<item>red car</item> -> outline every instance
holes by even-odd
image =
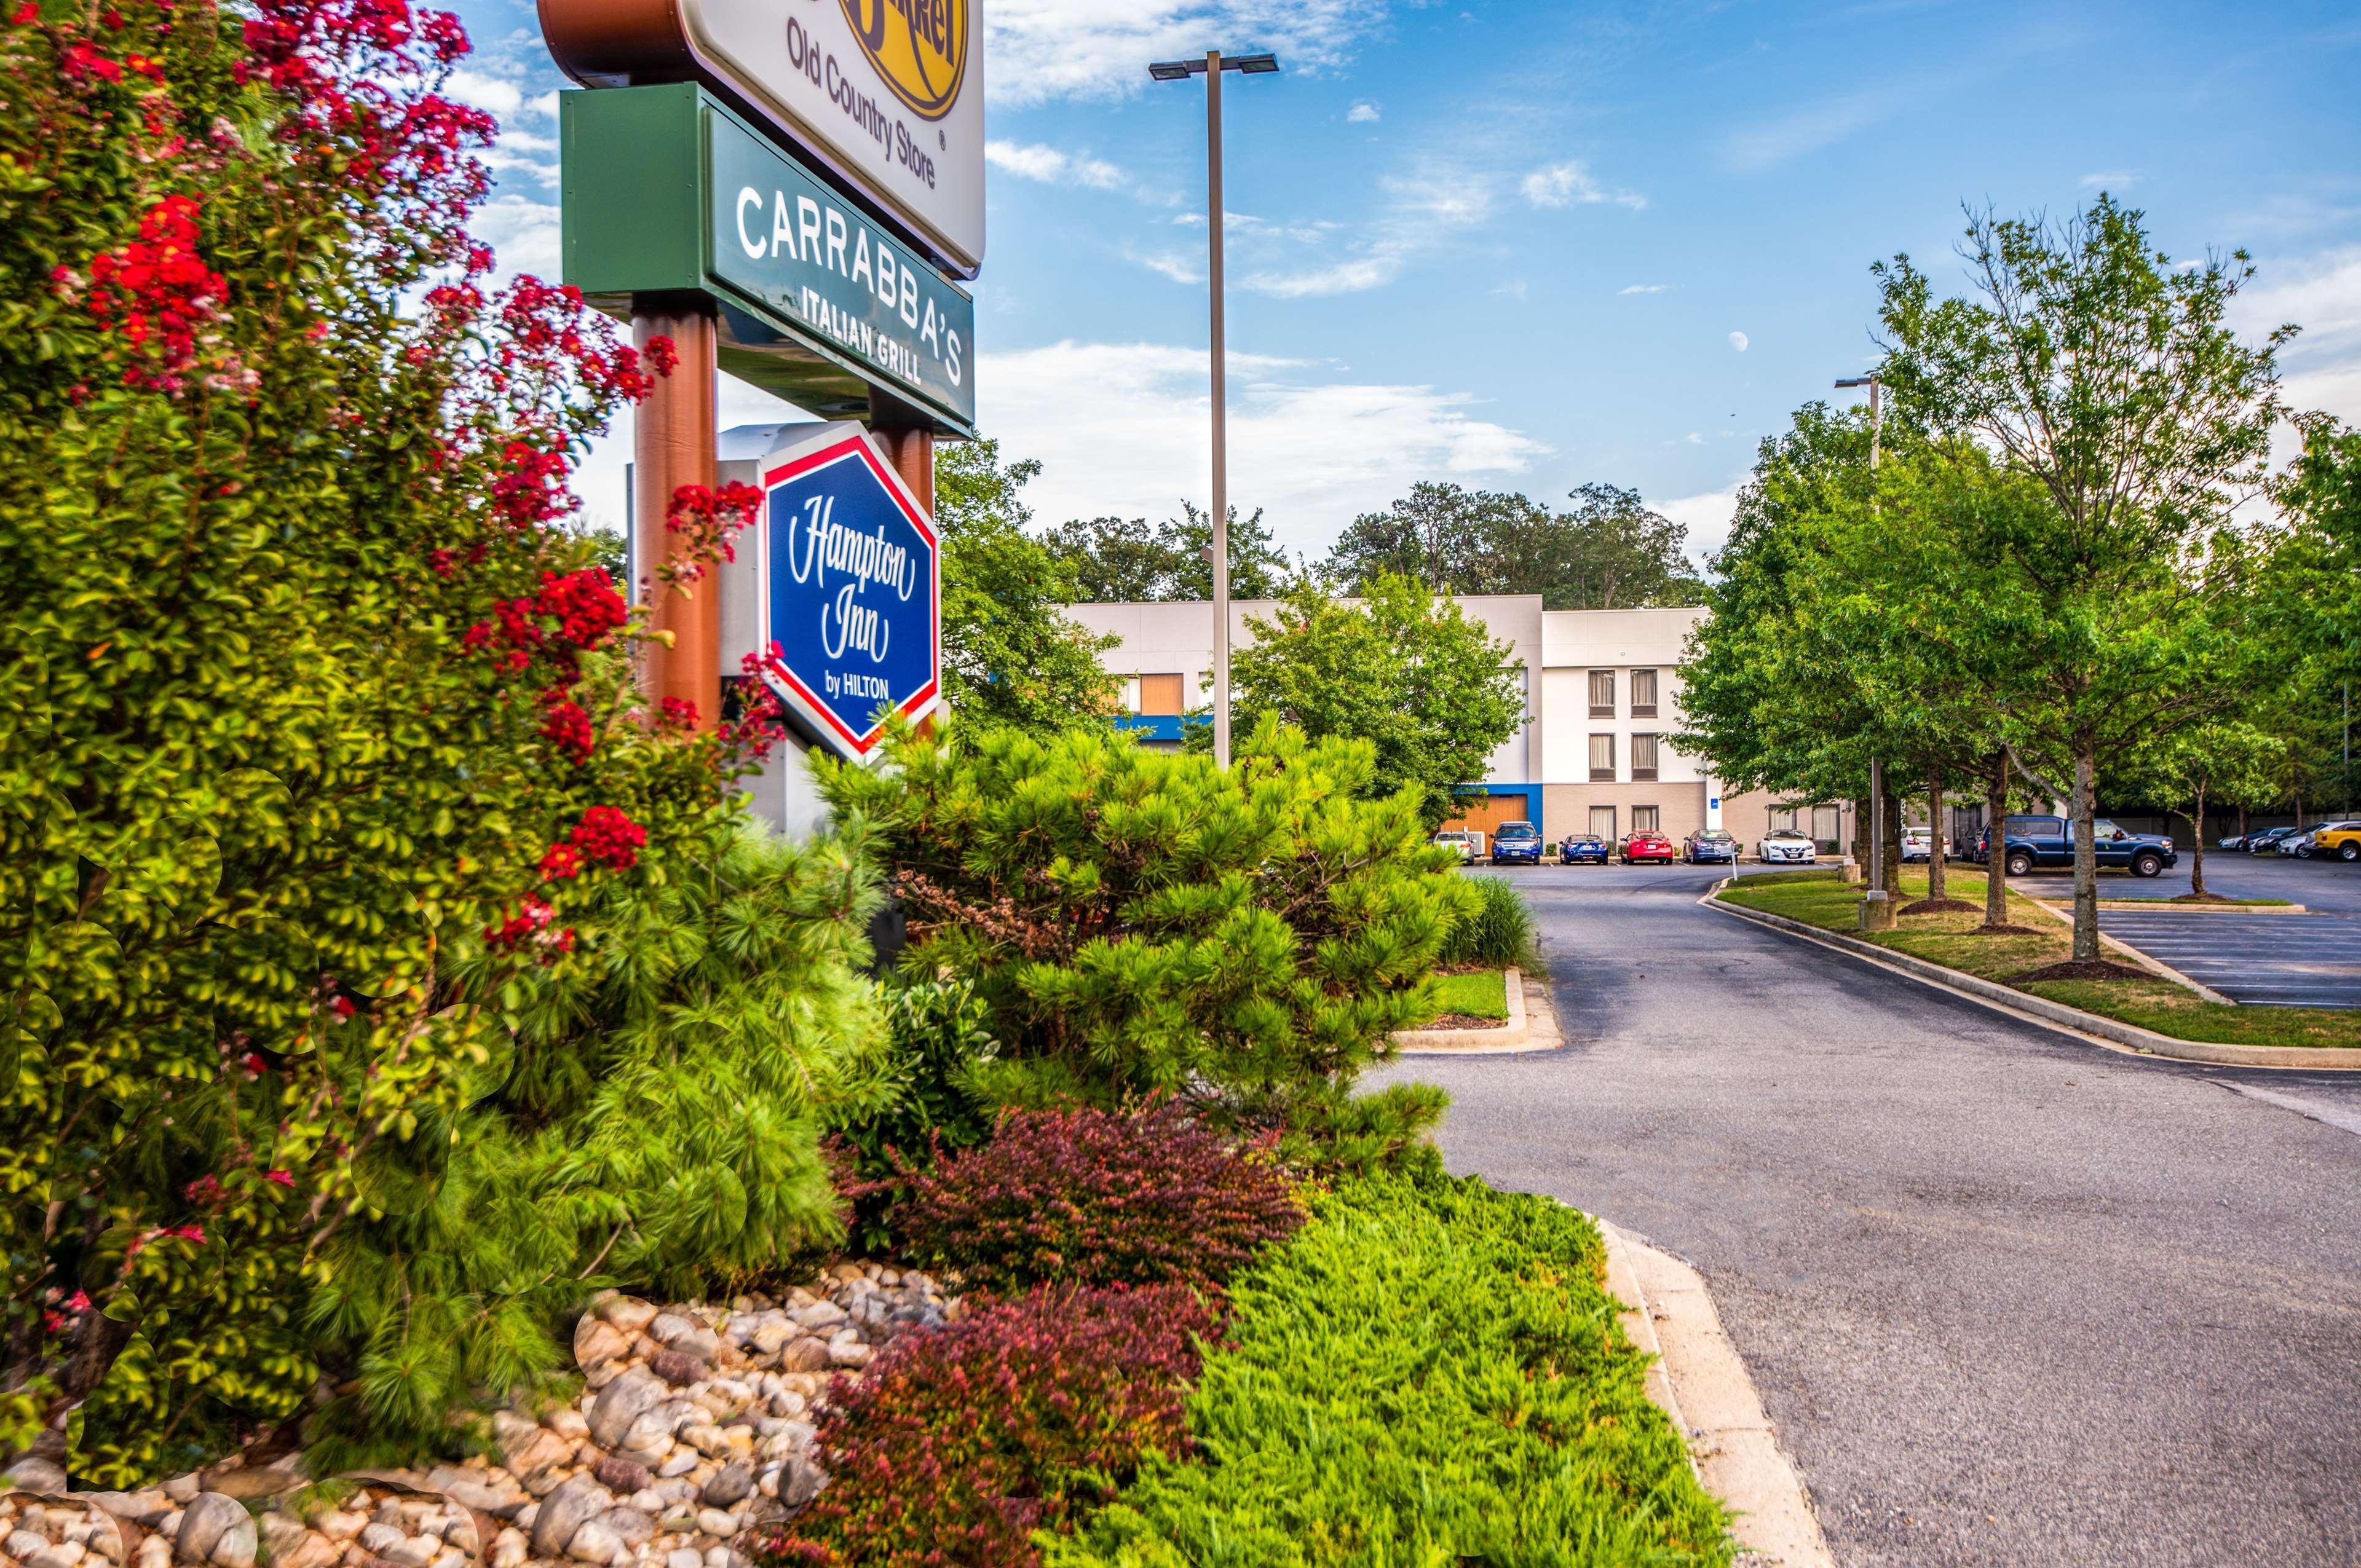
[[[1648,861],[1671,863],[1678,858],[1675,847],[1669,839],[1657,832],[1636,832],[1628,836],[1622,843],[1620,853],[1623,862],[1629,864]]]

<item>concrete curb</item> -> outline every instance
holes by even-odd
[[[2361,1070],[2361,1048],[2250,1047],[2183,1040],[2106,1018],[1836,933],[1722,900],[1719,895],[1730,879],[1717,883],[1698,902],[1727,914],[1828,948],[2019,1018],[2125,1053],[2217,1065],[2297,1070]]]
[[[1532,1053],[1557,1049],[1565,1044],[1544,981],[1512,967],[1505,970],[1509,1025],[1502,1029],[1404,1030],[1394,1033],[1398,1056],[1455,1056]]]
[[[1791,1568],[1835,1568],[1805,1486],[1778,1439],[1738,1351],[1724,1332],[1704,1279],[1689,1266],[1604,1221],[1597,1221],[1606,1243],[1609,1291],[1629,1306],[1620,1316],[1629,1336],[1652,1358],[1645,1390],[1681,1433],[1700,1482],[1733,1510],[1732,1532],[1749,1562]]]
[[[2202,983],[2124,940],[2102,930],[2098,937],[2103,946],[2132,960],[2136,966],[2191,991],[2210,1002],[2231,1006],[2238,1005],[2235,1000]],[[2032,901],[2037,907],[2070,927],[2074,919],[2071,912],[2037,899]]]

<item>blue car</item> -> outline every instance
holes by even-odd
[[[1501,824],[1493,834],[1489,860],[1494,865],[1519,862],[1537,865],[1542,862],[1543,840],[1537,828],[1530,821],[1512,821]]]
[[[1562,864],[1590,863],[1604,865],[1609,862],[1609,846],[1601,839],[1589,833],[1568,836],[1559,846],[1560,859]]]

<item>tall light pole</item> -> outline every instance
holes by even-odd
[[[1894,924],[1893,906],[1883,883],[1884,790],[1881,761],[1873,755],[1871,763],[1871,818],[1869,883],[1861,912],[1861,923],[1863,929],[1890,929]],[[1839,390],[1865,386],[1869,389],[1872,437],[1870,468],[1873,477],[1879,461],[1882,430],[1882,381],[1874,371],[1868,376],[1838,379],[1833,386]],[[1930,831],[1939,846],[1939,825],[1930,821]],[[1872,508],[1876,508],[1876,496],[1872,490]]]
[[[1226,770],[1231,761],[1229,562],[1226,483],[1225,339],[1223,151],[1220,84],[1223,71],[1235,70],[1244,74],[1276,73],[1279,68],[1274,54],[1267,52],[1225,59],[1219,50],[1210,50],[1202,59],[1153,63],[1148,69],[1154,81],[1180,81],[1202,72],[1206,80],[1209,210],[1208,214],[1212,414],[1212,558],[1214,630],[1214,750],[1218,766]]]

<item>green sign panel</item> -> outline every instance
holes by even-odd
[[[722,104],[691,83],[568,93],[561,95],[563,276],[612,314],[627,315],[632,293],[698,291],[719,303],[722,367],[824,416],[867,417],[873,393],[927,413],[949,433],[973,434],[973,301],[843,196],[807,172]]]

